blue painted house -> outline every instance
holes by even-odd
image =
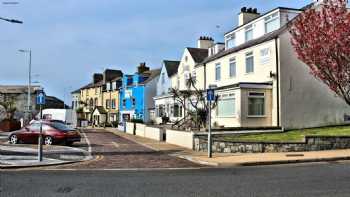
[[[122,81],[122,86],[120,89],[120,120],[123,121],[125,120],[128,121],[132,119],[139,119],[145,122],[150,122],[150,110],[154,110],[154,105],[153,98],[156,94],[157,88],[157,84],[159,77],[160,73],[160,69],[151,70],[147,67],[145,63],[141,63],[136,74],[130,75],[124,75]]]

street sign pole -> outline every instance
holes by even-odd
[[[212,138],[211,133],[211,100],[209,100],[209,113],[208,117],[209,115],[208,120],[208,157],[211,158],[212,158],[212,141],[211,136]]]
[[[211,126],[211,115],[212,101],[215,100],[215,93],[214,88],[215,88],[212,84],[211,86],[210,84],[209,89],[207,89],[207,94],[208,108],[208,118],[207,116],[208,124],[208,145],[207,143],[208,149],[208,157],[211,158],[212,156],[212,143]]]
[[[42,133],[43,119],[43,114],[42,109],[44,104],[45,106],[45,94],[43,90],[42,90],[38,93],[37,97],[36,102],[40,107],[40,130],[38,142],[38,161],[41,162],[43,161],[43,137]]]
[[[43,117],[42,112],[42,104],[40,104],[40,130],[38,142],[38,161],[41,162],[43,161],[43,147],[42,144],[43,146],[42,128],[42,121]]]

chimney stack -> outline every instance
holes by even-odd
[[[206,49],[208,49],[214,45],[214,39],[212,37],[202,36],[198,39],[198,44],[197,48]]]
[[[243,25],[252,20],[259,17],[260,16],[260,12],[259,14],[257,8],[251,8],[243,7],[242,6],[241,11],[239,14],[239,22],[238,24],[239,26]]]
[[[145,71],[149,71],[150,69],[151,68],[147,67],[145,62],[141,63],[140,63],[139,67],[137,69],[138,74],[141,74],[145,72]]]
[[[103,74],[99,73],[95,73],[94,75],[93,73],[93,83],[95,84],[103,80]]]

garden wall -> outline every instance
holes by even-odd
[[[285,143],[263,142],[233,142],[221,140],[213,140],[212,148],[213,152],[222,153],[254,153],[277,152],[293,152],[316,151],[328,150],[343,149],[350,149],[350,136],[335,137],[325,136],[305,136],[305,142],[295,143]],[[207,151],[207,136],[194,136],[194,149],[197,151]]]
[[[145,131],[146,125],[138,123],[136,125],[136,132],[135,132],[137,136],[144,137],[145,137]]]
[[[128,122],[126,122],[126,133],[130,134],[134,134],[134,123]]]
[[[180,131],[168,129],[166,131],[166,142],[172,144],[184,147],[191,149],[193,149],[193,136],[194,134],[192,132]]]

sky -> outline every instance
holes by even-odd
[[[33,81],[40,82],[48,95],[55,96],[70,103],[70,92],[79,88],[91,82],[93,73],[102,72],[106,68],[122,70],[126,74],[134,73],[140,62],[145,62],[152,68],[160,68],[162,60],[179,60],[185,47],[196,47],[197,39],[201,36],[212,36],[217,42],[222,42],[224,33],[232,29],[237,25],[239,12],[241,7],[256,7],[261,14],[277,7],[286,7],[299,8],[311,2],[311,0],[164,0],[27,0],[0,0],[0,17],[14,18],[22,20],[25,24],[14,24],[0,21],[0,85],[26,85],[28,81],[28,55],[18,52],[19,49],[32,49],[32,65]],[[7,5],[2,2],[17,1],[18,5]]]

